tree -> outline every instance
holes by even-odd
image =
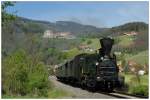
[[[2,2],[1,11],[2,9],[2,26],[3,26],[10,22],[11,21],[13,21],[15,19],[15,15],[11,14],[9,14],[6,12],[6,8],[10,6],[14,6],[14,2],[7,1],[3,1],[5,2]]]
[[[2,72],[2,92],[3,90],[2,94],[13,96],[15,95],[15,96],[19,95],[23,96],[27,95],[31,95],[31,97],[36,96],[44,96],[44,97],[48,96],[48,91],[49,87],[48,72],[43,62],[41,62],[38,56],[39,55],[32,56],[23,50],[22,49],[15,52],[9,56],[7,56],[4,60],[3,58],[2,65],[3,63]]]
[[[92,43],[91,39],[90,41],[89,39],[87,42],[88,45]]]

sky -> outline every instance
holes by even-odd
[[[73,2],[48,1],[43,2],[31,1],[20,1],[16,2],[14,7],[9,7],[7,10],[7,12],[12,13],[14,13],[19,16],[31,19],[38,20],[53,22],[60,21],[72,21],[87,25],[93,25],[97,27],[112,27],[121,25],[126,23],[131,22],[137,21],[149,23],[148,10],[149,8],[148,1],[136,1],[131,2],[127,1],[122,2],[120,1],[113,2],[113,1],[106,2],[102,1],[92,2],[83,2],[79,1]]]

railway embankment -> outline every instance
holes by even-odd
[[[90,98],[93,99],[91,98],[102,99],[110,99],[121,98],[125,98],[136,99],[140,97],[131,96],[126,94],[117,93],[113,92],[115,93],[107,93],[99,91],[95,92],[90,92],[92,91],[85,90],[79,87],[80,86],[66,84],[57,80],[58,79],[54,76],[49,76],[49,80],[55,85],[55,89],[59,89],[66,92],[68,94],[58,98],[88,98],[86,99]]]

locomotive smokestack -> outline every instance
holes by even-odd
[[[113,43],[114,45],[114,40],[110,38],[103,38],[101,39],[100,40],[101,48],[103,55],[109,55],[111,51],[112,47]]]

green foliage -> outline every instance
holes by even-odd
[[[119,43],[120,41],[121,43],[121,39],[119,37],[115,37],[114,42],[115,45]]]
[[[85,41],[81,43],[87,45],[88,40],[90,42],[92,43],[88,44],[89,47],[95,50],[99,49],[101,46],[99,40],[99,38],[85,38]]]
[[[3,4],[1,6],[2,12],[2,25],[4,25],[10,22],[11,20],[12,22],[15,18],[15,17],[13,14],[9,14],[6,12],[6,8],[10,6],[14,6],[14,3],[10,1],[5,1],[1,3]]]
[[[22,32],[23,31],[26,33],[30,32],[31,33],[42,33],[46,30],[45,27],[38,23],[32,22],[34,21],[30,21],[28,22],[22,23],[21,30],[22,28]],[[18,20],[19,22],[19,19]]]
[[[134,37],[133,36],[129,36],[124,35],[116,37],[119,39],[118,44],[118,45],[123,46],[128,46],[132,44],[133,42]],[[116,38],[115,41],[117,41]]]
[[[148,82],[149,78],[148,80],[148,75],[138,76],[138,77],[132,74],[125,74],[125,82],[128,86],[128,91],[127,92],[131,94],[139,95],[148,96],[148,86],[149,86]]]
[[[17,51],[11,55],[5,58],[2,63],[2,85],[3,83],[2,87],[3,95],[7,94],[8,95],[22,95],[20,96],[30,95],[34,97],[38,96],[42,96],[46,97],[48,96],[47,91],[49,88],[48,73],[46,69],[44,64],[37,58],[39,57],[32,57],[29,55],[23,50],[19,50]]]
[[[2,61],[2,96],[13,96],[45,97],[49,97],[49,93],[52,97],[67,95],[61,91],[57,90],[48,91],[49,88],[52,87],[48,80],[48,73],[45,64],[54,65],[63,62],[63,60],[71,58],[82,52],[77,49],[77,48],[81,42],[86,44],[90,44],[88,46],[94,49],[100,49],[98,37],[111,35],[116,32],[132,31],[136,31],[140,32],[148,29],[147,27],[148,25],[144,23],[128,24],[124,26],[112,28],[113,29],[106,29],[102,31],[98,28],[79,24],[71,22],[59,22],[56,24],[47,22],[31,20],[19,17],[16,18],[15,16],[7,13],[6,8],[15,4],[11,2],[7,1],[2,3],[2,55],[4,55]],[[63,32],[67,31],[85,38],[81,39],[74,39],[70,40],[64,39],[48,39],[42,38],[43,32],[48,29]],[[135,40],[136,46],[124,48],[118,48],[126,53],[133,53],[137,49],[141,50],[139,45],[137,45],[140,41],[144,41],[142,49],[147,49],[148,40],[148,34],[140,34]],[[126,38],[124,38],[123,44],[129,44],[133,42]],[[123,39],[118,40],[114,42],[117,44]],[[18,48],[24,48],[25,50],[18,50]],[[139,91],[145,90],[145,87],[141,89]],[[96,37],[96,39],[91,39],[91,37]],[[90,37],[90,39],[86,39],[85,37]],[[64,23],[67,23],[66,26],[64,26]],[[121,60],[125,63],[124,59]],[[141,59],[141,56],[137,57]]]
[[[131,60],[135,61],[140,64],[143,65],[146,63],[148,63],[148,50],[144,51],[138,53],[134,55],[129,54],[131,55],[127,54],[129,55],[126,54],[126,60]]]
[[[134,46],[135,44],[134,48],[135,48],[139,51],[147,50],[148,48],[148,36],[149,38],[148,34],[149,36],[148,32],[149,34],[148,30],[144,30],[146,31],[140,31],[140,35],[139,33],[134,41],[135,42]]]
[[[140,85],[132,87],[131,87],[129,91],[131,93],[137,95],[148,96],[148,86],[146,85]]]
[[[124,36],[126,35],[115,37],[120,39],[120,42],[113,47],[113,51],[118,51],[122,53],[124,53],[124,57],[126,61],[132,60],[136,62],[137,63],[141,64],[143,66],[148,63],[148,56],[147,58],[148,51],[147,53],[148,45],[148,32],[146,32],[146,30],[144,31],[140,31],[140,33],[136,36]]]
[[[134,31],[138,32],[144,30],[148,30],[148,24],[146,24],[143,22],[133,22],[129,23],[115,27],[111,28],[111,31],[114,32],[127,32]]]
[[[111,36],[115,37],[121,35],[123,35],[123,33],[128,32],[134,31],[137,32],[146,31],[144,30],[148,31],[148,24],[147,24],[143,22],[130,22],[132,23],[128,23],[118,26],[106,29],[104,29],[104,30],[99,33],[101,34],[97,34],[96,38],[97,37],[102,37]]]
[[[90,41],[89,39],[87,42],[88,45],[92,43],[91,39]]]
[[[53,89],[50,91],[49,90],[48,97],[51,98],[60,98],[66,96],[68,96],[73,95],[61,89],[55,89],[57,88]]]
[[[60,63],[65,59],[66,59],[66,55],[58,49],[50,48],[48,48],[43,54],[43,60],[46,64],[53,65]]]
[[[84,42],[87,40],[85,38],[81,38],[81,41]]]
[[[81,53],[77,48],[74,48],[69,50],[65,52],[64,51],[64,55],[65,55],[67,59],[71,59],[77,55]]]

